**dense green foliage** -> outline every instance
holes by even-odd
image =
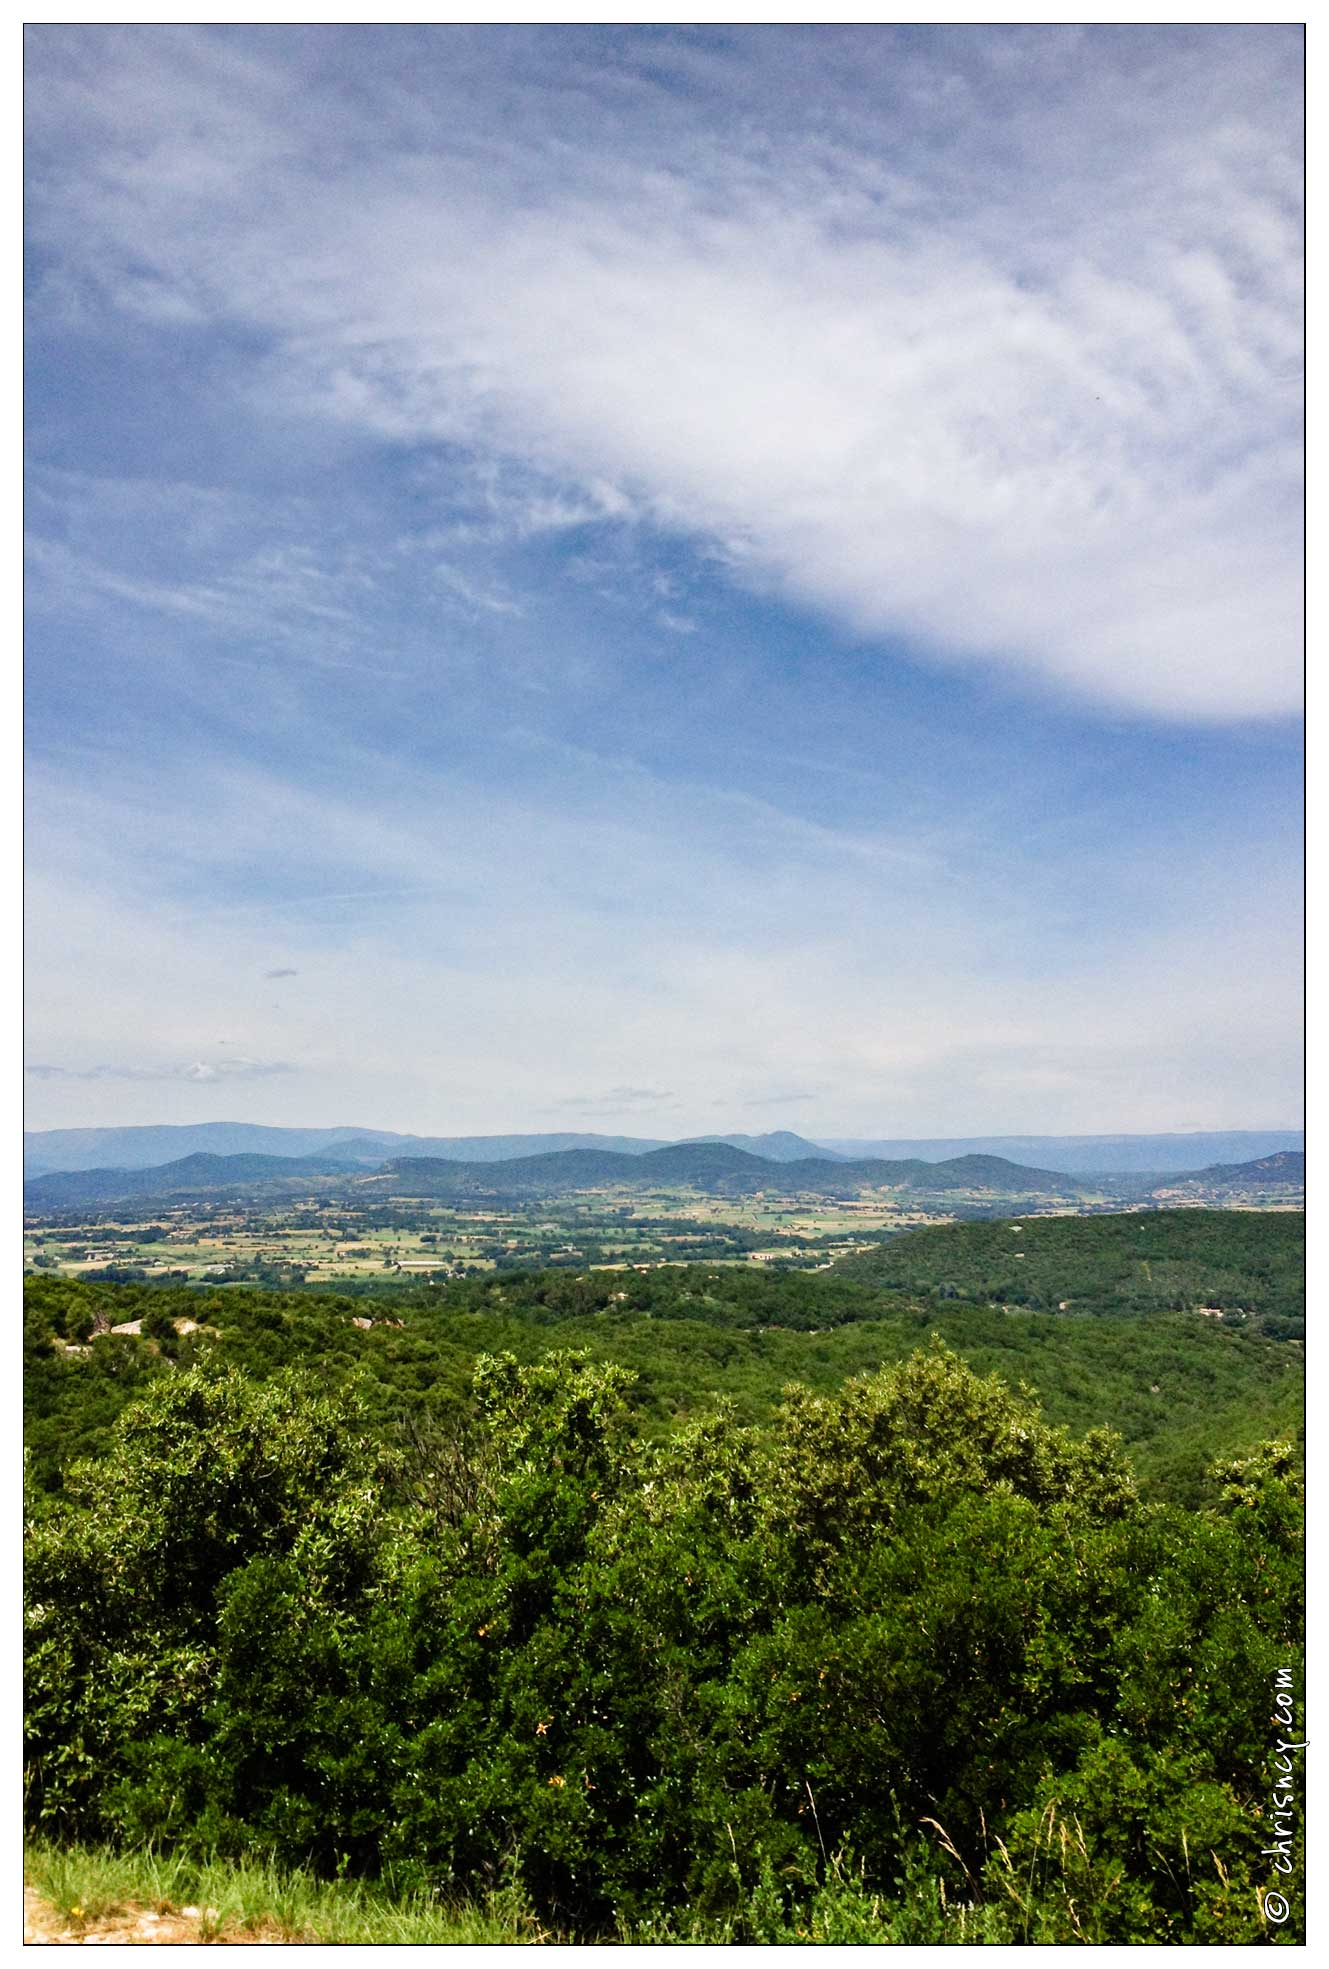
[[[1192,1314],[1159,1314],[1131,1321],[1127,1345],[1114,1322],[888,1294],[836,1273],[807,1274],[673,1266],[645,1272],[548,1273],[451,1282],[443,1287],[386,1287],[365,1295],[95,1284],[31,1277],[26,1283],[28,1444],[35,1480],[53,1488],[71,1457],[104,1451],[115,1416],[155,1373],[217,1355],[257,1379],[300,1365],[327,1391],[357,1382],[369,1424],[387,1438],[467,1408],[470,1371],[478,1354],[500,1348],[530,1363],[555,1341],[633,1370],[632,1407],[641,1429],[656,1436],[709,1412],[726,1396],[743,1422],[769,1421],[790,1381],[827,1393],[849,1376],[905,1357],[937,1331],[974,1366],[1035,1388],[1049,1418],[1080,1432],[1103,1423],[1121,1432],[1148,1493],[1184,1502],[1200,1497],[1207,1463],[1267,1435],[1297,1436],[1304,1381],[1300,1351]],[[57,1352],[52,1339],[83,1343],[98,1317],[111,1326],[162,1315],[203,1323],[203,1331],[176,1339],[103,1334],[82,1353]]]
[[[1283,1927],[1265,1926],[1261,1894],[1288,1886],[1269,1858],[1273,1675],[1299,1676],[1301,1345],[1271,1337],[1299,1290],[1299,1218],[1195,1214],[1035,1221],[912,1232],[850,1267],[814,1274],[709,1267],[517,1273],[341,1294],[27,1278],[29,1824],[48,1841],[95,1840],[370,1882],[415,1906],[490,1906],[497,1891],[549,1932],[666,1941],[1236,1941],[1301,1935],[1298,1895]],[[1035,1283],[1074,1303],[1052,1312],[999,1297],[1006,1245],[1033,1261]],[[1201,1316],[1197,1303],[1247,1311],[1245,1322]]]
[[[1185,1209],[1082,1217],[1031,1217],[929,1227],[906,1232],[871,1252],[840,1260],[837,1271],[865,1282],[952,1299],[1092,1313],[1148,1313],[1204,1307],[1221,1310],[1227,1323],[1247,1323],[1277,1339],[1304,1338],[1304,1213]]]
[[[510,1876],[545,1920],[584,1937],[627,1932],[676,1939],[1236,1941],[1260,1937],[1259,1891],[1278,1884],[1261,1852],[1272,1676],[1296,1664],[1300,1625],[1299,1491],[1286,1446],[1271,1446],[1216,1474],[1200,1511],[1141,1504],[1119,1447],[1102,1431],[1077,1442],[1004,1387],[936,1347],[827,1396],[795,1390],[768,1426],[747,1429],[723,1413],[653,1443],[635,1433],[625,1370],[561,1352],[528,1366],[493,1354],[478,1361],[468,1399],[390,1448],[346,1392],[330,1395],[283,1372],[261,1383],[231,1367],[161,1368],[119,1419],[108,1455],[69,1472],[66,1498],[36,1512],[28,1537],[29,1817],[44,1834],[204,1849],[469,1894]]]

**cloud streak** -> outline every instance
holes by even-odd
[[[577,1111],[592,1114],[612,1114],[652,1110],[665,1106],[676,1106],[677,1102],[669,1090],[624,1086],[611,1089],[606,1094],[586,1096],[568,1096],[551,1103],[548,1111]]]
[[[70,1068],[49,1064],[35,1064],[25,1067],[25,1073],[36,1080],[186,1082],[195,1084],[266,1079],[275,1076],[294,1073],[299,1070],[287,1062],[238,1058],[214,1062],[196,1061],[161,1065],[101,1064],[86,1068]]]

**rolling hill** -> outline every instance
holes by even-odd
[[[929,1295],[938,1300],[1023,1308],[1058,1314],[1154,1313],[1202,1310],[1216,1324],[1262,1332],[1275,1339],[1296,1339],[1304,1333],[1305,1219],[1296,1212],[1185,1208],[1087,1217],[1035,1217],[931,1226],[907,1231],[876,1249],[839,1260],[835,1272],[866,1284]]]
[[[267,1191],[303,1177],[350,1177],[363,1172],[360,1165],[332,1157],[294,1157],[253,1154],[221,1155],[198,1153],[159,1166],[141,1169],[97,1169],[50,1173],[24,1185],[25,1204],[30,1208],[68,1208],[132,1198],[166,1199],[182,1195],[226,1195]]]
[[[865,1158],[942,1160],[973,1153],[990,1153],[1021,1163],[1054,1168],[1075,1176],[1132,1174],[1150,1177],[1199,1171],[1206,1164],[1239,1163],[1305,1147],[1300,1130],[1268,1129],[1244,1131],[1066,1136],[1037,1135],[939,1139],[909,1138],[852,1141],[829,1137],[826,1145],[854,1161]]]
[[[391,1194],[416,1197],[468,1195],[554,1195],[605,1184],[642,1189],[687,1185],[717,1194],[749,1195],[765,1189],[849,1196],[869,1187],[890,1186],[930,1192],[989,1189],[1001,1195],[1075,1196],[1078,1186],[1058,1173],[1023,1167],[996,1157],[962,1157],[946,1163],[865,1161],[836,1163],[820,1157],[776,1162],[723,1143],[678,1144],[629,1157],[604,1151],[570,1151],[483,1165],[419,1158],[393,1158],[376,1180]]]
[[[1305,1152],[1282,1151],[1277,1153],[1250,1161],[1236,1164],[1216,1164],[1196,1172],[1190,1180],[1213,1187],[1251,1188],[1262,1184],[1305,1186]]]
[[[840,1162],[818,1153],[801,1159],[771,1159],[722,1142],[697,1141],[628,1154],[600,1148],[573,1148],[511,1159],[465,1162],[446,1157],[395,1156],[376,1168],[335,1155],[293,1157],[252,1154],[219,1155],[198,1153],[150,1168],[51,1172],[25,1184],[25,1204],[31,1210],[68,1209],[127,1200],[282,1195],[301,1179],[317,1179],[325,1186],[353,1185],[362,1200],[377,1193],[415,1198],[551,1197],[608,1185],[637,1189],[692,1187],[715,1195],[751,1195],[765,1190],[851,1197],[864,1189],[887,1186],[928,1194],[980,1190],[1005,1198],[1024,1196],[1076,1198],[1076,1183],[1054,1172],[1023,1167],[997,1157],[969,1156],[934,1165],[920,1160]]]
[[[580,1132],[565,1132],[433,1137],[351,1127],[318,1129],[219,1122],[206,1124],[30,1131],[24,1136],[24,1173],[32,1179],[55,1173],[156,1168],[200,1153],[227,1158],[248,1153],[289,1160],[326,1155],[367,1168],[378,1168],[386,1156],[419,1156],[456,1161],[486,1163],[570,1150],[601,1150],[622,1154],[642,1154],[670,1145],[662,1139]],[[835,1152],[785,1129],[758,1135],[710,1135],[688,1139],[728,1144],[773,1160],[840,1159]]]
[[[918,1157],[838,1159],[783,1130],[775,1135],[742,1138],[742,1147],[719,1137],[626,1150],[611,1145],[617,1138],[485,1138],[486,1144],[551,1139],[561,1145],[524,1155],[384,1154],[364,1137],[307,1155],[198,1152],[148,1167],[108,1166],[47,1172],[25,1183],[25,1203],[34,1210],[78,1208],[129,1199],[189,1197],[280,1197],[305,1178],[327,1187],[353,1186],[361,1197],[375,1193],[423,1199],[475,1197],[548,1198],[611,1185],[631,1189],[691,1187],[713,1195],[748,1196],[764,1191],[846,1197],[883,1186],[923,1197],[969,1192],[1001,1199],[1041,1198],[1075,1203],[1095,1194],[1090,1180],[988,1154],[968,1154],[936,1162]],[[1247,1163],[1218,1165],[1154,1182],[1160,1203],[1192,1193],[1201,1201],[1239,1192],[1294,1192],[1304,1181],[1304,1155],[1282,1151]],[[1115,1194],[1145,1200],[1151,1184],[1124,1176]]]

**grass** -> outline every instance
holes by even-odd
[[[97,1846],[62,1847],[36,1841],[25,1847],[25,1882],[48,1903],[69,1939],[84,1934],[105,1940],[107,1927],[122,1929],[113,1939],[172,1942],[257,1941],[333,1944],[525,1945],[568,1942],[574,1938],[542,1928],[516,1885],[506,1885],[479,1902],[443,1902],[350,1880],[323,1882],[301,1871],[283,1871],[255,1859],[233,1862],[166,1854],[151,1848],[123,1853]],[[705,1916],[687,1910],[676,1917],[622,1924],[617,1932],[585,1936],[590,1944],[713,1946],[717,1944],[878,1944],[901,1941],[973,1941],[1005,1938],[984,1933],[975,1910],[938,1910],[935,1878],[900,1885],[908,1890],[888,1902],[870,1894],[833,1854],[827,1878],[806,1907],[791,1912],[770,1866],[731,1916]],[[157,1934],[134,1932],[135,1916],[162,1917]]]
[[[353,1880],[326,1883],[300,1870],[284,1871],[256,1859],[230,1862],[168,1854],[150,1848],[121,1854],[105,1847],[61,1847],[34,1841],[25,1847],[25,1880],[72,1930],[86,1929],[137,1911],[193,1920],[199,1941],[250,1936],[305,1943],[532,1944],[554,1939],[539,1924],[514,1886],[500,1888],[478,1903],[444,1901],[420,1892],[395,1894],[389,1885],[370,1886]]]

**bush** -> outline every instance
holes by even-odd
[[[524,1368],[508,1356],[480,1360],[467,1417],[438,1420],[390,1456],[364,1436],[362,1407],[286,1375],[257,1386],[207,1367],[161,1375],[118,1421],[110,1454],[69,1474],[70,1502],[37,1515],[28,1534],[29,1817],[48,1831],[243,1855],[481,1898],[507,1880],[551,1927],[580,1935],[754,1941],[1251,1940],[1261,1859],[1251,1796],[1267,1746],[1268,1677],[1299,1639],[1299,1496],[1283,1444],[1219,1470],[1205,1511],[1141,1506],[1116,1443],[1049,1428],[1030,1401],[936,1349],[821,1398],[793,1392],[772,1431],[743,1429],[725,1412],[656,1444],[633,1433],[629,1375],[566,1351]]]

